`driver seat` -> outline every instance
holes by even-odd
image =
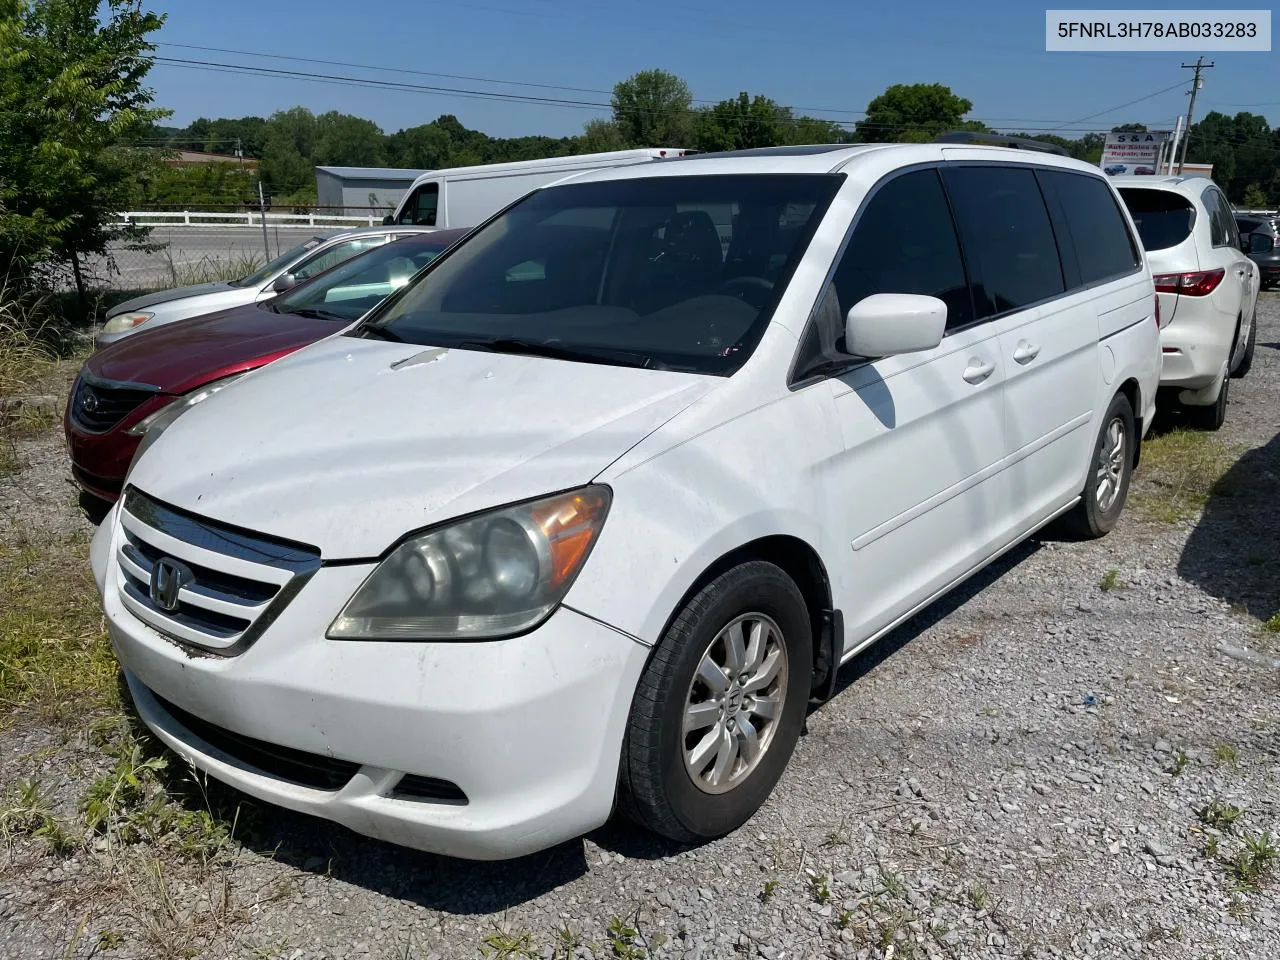
[[[645,314],[699,296],[711,293],[722,282],[723,258],[719,234],[710,215],[702,209],[676,212],[664,226],[661,237],[654,236],[650,254],[644,270],[646,275],[644,305],[638,312]]]

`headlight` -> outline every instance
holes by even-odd
[[[112,334],[125,332],[133,329],[155,316],[150,312],[138,311],[120,314],[107,320],[102,329],[102,334]]]
[[[126,484],[134,467],[149,447],[153,445],[166,428],[184,412],[193,406],[207,399],[215,393],[246,375],[248,371],[212,382],[188,394],[183,395],[137,423],[125,432],[129,435],[143,437],[134,453],[126,473]]]
[[[400,545],[367,578],[328,629],[329,639],[372,640],[494,639],[528,631],[547,618],[564,597],[589,554],[606,517],[611,500],[610,488],[596,485],[471,517],[411,538]]]
[[[132,436],[142,436],[160,432],[170,424],[183,412],[207,399],[214,394],[244,376],[245,372],[217,380],[180,397],[140,421],[125,432]]]

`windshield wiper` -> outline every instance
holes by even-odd
[[[393,333],[384,327],[375,325],[364,325],[351,332],[352,335],[371,338],[375,338],[397,343],[401,343],[405,342],[403,338]]]
[[[303,308],[301,309],[277,311],[284,313],[310,319],[315,319],[337,321],[341,321],[349,319],[336,314],[314,308]]]
[[[640,353],[602,349],[594,349],[566,346],[552,342],[508,337],[479,340],[466,340],[456,343],[457,348],[482,350],[497,353],[537,356],[554,359],[655,369],[668,369],[665,365],[651,357]]]

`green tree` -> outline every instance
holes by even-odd
[[[314,147],[311,159],[317,164],[345,166],[382,166],[385,162],[383,131],[371,121],[350,115],[332,111],[315,117]]]
[[[963,129],[986,129],[980,124],[964,121],[963,117],[972,107],[972,101],[955,95],[947,85],[935,84],[892,85],[868,104],[865,119],[856,123],[857,139],[862,142],[927,142],[944,132]]]
[[[577,144],[578,150],[583,153],[609,152],[626,149],[628,144],[617,124],[610,120],[594,119],[587,122]]]
[[[444,130],[433,124],[424,124],[400,130],[388,138],[387,148],[388,160],[394,166],[405,168],[428,170],[438,169],[447,166],[453,143]]]
[[[837,122],[805,116],[789,118],[782,130],[784,143],[796,145],[807,144],[846,143],[851,141],[852,134]],[[784,112],[789,116],[791,112],[789,108],[784,108]]]
[[[144,179],[142,189],[143,204],[162,206],[181,206],[188,209],[197,209],[208,206],[238,206],[256,197],[257,172],[230,162],[199,163],[189,166],[167,165]]]
[[[709,151],[745,149],[778,145],[784,142],[784,124],[788,117],[786,111],[771,99],[757,94],[753,99],[745,92],[741,92],[736,99],[721,101],[708,110],[698,112],[695,144],[698,149]]]
[[[1262,209],[1267,207],[1268,203],[1268,195],[1258,183],[1252,183],[1248,185],[1243,194],[1242,201],[1242,206],[1248,209]]]
[[[625,143],[631,147],[686,147],[693,132],[692,96],[688,86],[682,79],[664,70],[656,69],[637,73],[615,85],[611,101],[614,121]]]
[[[50,261],[70,262],[83,299],[82,259],[87,254],[102,253],[115,234],[107,227],[112,215],[126,209],[137,196],[139,175],[159,164],[159,153],[133,146],[166,112],[150,108],[154,92],[143,83],[153,63],[149,36],[163,24],[163,17],[141,10],[141,0],[0,0],[0,266],[10,278],[31,276],[31,266]]]
[[[273,195],[287,195],[314,185],[313,159],[317,135],[316,117],[307,109],[300,106],[273,114],[268,120],[260,171],[266,190]]]

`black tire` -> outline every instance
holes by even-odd
[[[1183,406],[1189,423],[1199,429],[1207,431],[1217,431],[1222,427],[1225,421],[1229,399],[1229,386],[1231,382],[1231,375],[1224,378],[1216,403],[1206,406]]]
[[[770,795],[791,756],[804,723],[812,671],[812,639],[810,615],[798,586],[784,571],[769,562],[749,561],[725,572],[699,590],[680,611],[657,646],[636,690],[624,740],[620,767],[619,808],[627,817],[657,834],[682,843],[701,843],[732,832],[752,817]],[[685,710],[699,665],[725,627],[746,614],[763,615],[776,623],[786,655],[786,682],[778,681],[781,712],[774,720],[770,739],[753,767],[722,793],[708,793],[697,785],[685,762],[685,741],[684,722]]]
[[[1232,372],[1232,376],[1236,378],[1243,378],[1250,372],[1253,361],[1256,346],[1257,328],[1257,310],[1255,306],[1253,319],[1244,352],[1239,363]]]
[[[1109,405],[1093,448],[1081,501],[1064,519],[1068,528],[1079,537],[1086,539],[1096,539],[1106,535],[1114,528],[1123,510],[1132,476],[1136,438],[1134,415],[1130,402],[1124,394],[1117,394]],[[1115,462],[1115,457],[1106,455],[1112,445],[1113,435],[1112,428],[1118,421],[1123,442],[1119,457],[1119,472],[1118,481],[1112,476],[1110,483],[1119,489],[1112,498],[1111,486],[1104,487],[1100,473],[1104,458],[1109,464]],[[1100,496],[1100,489],[1107,495]]]

